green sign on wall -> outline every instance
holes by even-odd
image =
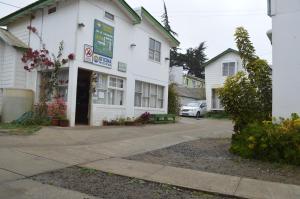
[[[93,45],[94,53],[97,54],[111,58],[113,57],[113,53],[114,33],[114,27],[108,25],[96,19],[95,18],[94,25],[94,32]]]

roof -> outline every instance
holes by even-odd
[[[173,47],[174,47],[178,46],[180,42],[168,31],[161,25],[161,23],[156,20],[145,8],[141,7],[141,11],[140,12],[141,16],[127,4],[127,2],[123,0],[112,0],[126,15],[131,19],[132,19],[133,24],[137,24],[141,23],[142,17],[144,17],[163,35],[170,41]],[[7,26],[8,24],[21,18],[29,15],[33,12],[37,10],[48,6],[54,4],[60,0],[39,0],[10,14],[0,19],[0,26]]]
[[[192,75],[186,74],[184,75],[182,75],[188,78],[193,79],[199,81],[206,81],[203,79]]]
[[[0,19],[0,26],[5,26],[11,22],[28,15],[37,10],[48,6],[54,4],[60,0],[39,0],[22,8]],[[133,24],[140,23],[141,20],[137,13],[123,0],[112,0],[132,19],[133,23]]]
[[[186,97],[200,100],[201,98],[201,88],[192,88],[180,87],[176,86],[175,88],[177,92],[177,94],[181,97]]]
[[[21,48],[29,48],[25,43],[20,40],[8,31],[2,28],[0,28],[0,40],[2,40],[9,45],[14,47]]]
[[[203,66],[205,67],[214,62],[223,56],[229,53],[234,53],[238,55],[239,55],[239,52],[238,51],[231,48],[228,48],[228,49],[219,54],[211,59],[205,63],[204,64]]]

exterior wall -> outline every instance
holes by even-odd
[[[14,85],[15,80],[14,76],[15,72],[16,51],[13,47],[7,45],[1,42],[0,41],[1,45],[0,48],[2,52],[1,66],[0,80],[0,88],[4,88],[13,87]]]
[[[286,0],[284,1],[276,0],[271,1],[272,19],[272,34],[273,56],[273,69],[272,73],[273,83],[273,116],[278,117],[290,117],[291,112],[300,114],[300,92],[299,94],[300,86],[300,81],[299,77],[300,69],[300,58],[299,53],[300,47],[300,27],[295,24],[300,24],[300,1],[296,0]]]
[[[103,119],[112,119],[118,117],[133,117],[138,116],[146,111],[153,113],[167,113],[167,107],[168,80],[169,70],[169,62],[164,59],[169,56],[169,51],[170,47],[166,40],[162,39],[162,37],[157,31],[153,30],[153,27],[144,20],[141,24],[133,25],[131,20],[110,1],[80,1],[79,6],[79,10],[78,23],[84,23],[85,27],[77,29],[76,61],[70,71],[70,85],[72,85],[69,91],[69,100],[76,98],[76,86],[78,68],[86,69],[125,78],[125,102],[123,106],[110,105],[92,104],[91,109],[91,125],[100,125]],[[114,46],[112,64],[111,69],[83,62],[83,52],[84,44],[93,45],[94,20],[96,19],[114,27]],[[164,109],[141,108],[139,107],[134,108],[135,82],[137,80],[164,86]],[[149,39],[150,37],[160,41],[162,45],[161,53],[161,63],[148,60]],[[118,62],[122,62],[127,64],[127,72],[118,72]],[[72,124],[75,119],[71,117],[75,114],[76,106],[73,99],[70,115]],[[105,10],[115,16],[114,22],[104,17]],[[134,47],[129,47],[133,43],[137,45]]]
[[[181,85],[183,81],[183,67],[181,66],[174,66],[170,68],[169,77],[170,84],[171,83],[175,83],[179,85]]]
[[[207,107],[208,111],[212,110],[212,89],[218,88],[222,87],[227,77],[222,76],[222,63],[227,62],[236,62],[237,64],[236,72],[239,71],[244,70],[242,64],[242,62],[240,58],[237,54],[233,53],[228,53],[214,62],[209,65],[208,64],[205,68],[205,79],[206,95]]]
[[[182,85],[183,85],[188,88],[205,88],[205,82],[204,80],[200,80],[186,75],[184,77],[183,75]]]

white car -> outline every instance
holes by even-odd
[[[198,118],[203,115],[206,114],[207,110],[207,108],[206,101],[194,101],[196,102],[191,102],[186,105],[182,106],[180,111],[180,115],[183,116],[190,116]]]

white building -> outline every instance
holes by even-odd
[[[300,0],[268,0],[268,13],[270,17],[272,17],[272,37],[273,54],[272,69],[273,91],[273,116],[278,117],[290,117],[291,113],[296,113],[300,114],[300,80],[299,76],[300,72],[300,58],[299,54],[300,50]]]
[[[57,53],[59,42],[64,40],[64,54],[74,53],[76,57],[59,76],[62,82],[60,92],[67,102],[67,115],[72,127],[77,123],[84,123],[92,125],[100,125],[104,119],[113,119],[117,117],[130,117],[137,116],[146,111],[153,113],[166,113],[168,104],[169,53],[170,48],[180,45],[178,41],[148,12],[143,8],[134,10],[123,0],[40,0],[1,19],[0,26],[7,26],[7,34],[20,40],[23,45],[27,45],[34,49],[41,48],[41,43],[35,35],[29,33],[27,26],[31,25],[37,29],[50,52]],[[34,90],[36,97],[38,93],[38,76],[37,72],[28,73],[23,70],[23,65],[20,60],[21,54],[20,48],[0,39],[0,69],[1,73],[0,80],[0,89],[9,88],[24,88]],[[90,92],[91,71],[97,72],[97,85],[95,94]],[[92,56],[88,56],[91,48]]]
[[[205,87],[206,93],[207,107],[208,111],[217,110],[223,110],[222,104],[221,104],[216,91],[217,91],[218,88],[222,88],[227,77],[235,74],[239,71],[244,71],[244,69],[242,65],[242,61],[239,55],[238,51],[229,48],[225,51],[211,59],[205,63]]]

